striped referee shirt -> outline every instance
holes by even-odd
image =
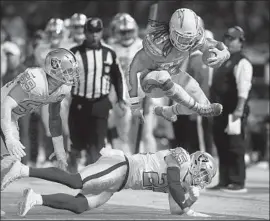
[[[122,70],[119,64],[115,51],[109,46],[101,42],[99,48],[91,48],[87,47],[85,40],[81,45],[76,46],[70,49],[75,55],[77,59],[80,73],[78,85],[73,87],[71,93],[74,97],[74,95],[89,99],[94,99],[102,97],[110,94],[111,84],[114,84],[118,99],[119,100],[123,100],[123,79]]]

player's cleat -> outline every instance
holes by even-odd
[[[10,170],[5,175],[2,180],[1,185],[1,191],[3,191],[8,185],[16,180],[17,180],[23,177],[21,172],[22,166],[21,162],[18,160],[16,161],[15,161]]]
[[[1,217],[4,216],[5,216],[5,212],[1,210]]]
[[[25,216],[30,209],[35,205],[37,204],[37,201],[35,192],[30,188],[24,190],[22,199],[21,200],[18,204],[18,215],[23,217],[24,216]]]
[[[221,104],[217,103],[213,103],[209,105],[200,105],[199,107],[192,109],[194,108],[190,108],[200,115],[204,117],[211,117],[218,116],[222,113],[223,107]]]
[[[173,115],[170,114],[166,112],[165,108],[161,106],[158,106],[154,107],[154,113],[158,116],[160,116],[167,120],[171,122],[175,122],[177,120],[177,116],[173,114]]]

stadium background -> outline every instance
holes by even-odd
[[[160,1],[159,20],[167,20],[175,9],[181,7],[191,8],[201,16],[205,23],[206,28],[214,32],[216,40],[221,40],[223,34],[227,28],[236,24],[245,29],[247,42],[246,51],[253,65],[254,73],[250,104],[251,108],[251,113],[249,117],[249,150],[253,152],[265,148],[269,151],[269,1],[185,1],[177,1]],[[75,13],[83,13],[90,17],[97,16],[103,19],[105,27],[104,38],[108,36],[108,26],[113,16],[119,12],[128,12],[135,18],[140,27],[140,35],[144,36],[144,29],[146,25],[150,6],[154,1],[48,1],[19,1],[1,0],[1,31],[3,23],[8,24],[7,29],[12,35],[12,40],[19,45],[26,56],[29,51],[28,46],[36,31],[44,29],[46,24],[50,18],[57,17],[64,19],[69,17]],[[246,194],[237,195],[219,192],[203,192],[200,201],[194,205],[195,211],[203,212],[213,215],[212,220],[237,219],[262,219],[269,220],[269,170],[251,166],[247,171],[247,187],[250,191]],[[157,193],[151,192],[127,190],[117,194],[103,207],[86,213],[80,216],[68,212],[43,208],[37,208],[30,212],[27,218],[35,220],[56,219],[62,220],[73,219],[102,219],[106,220],[113,219],[125,219],[176,220],[180,217],[168,215],[167,198]],[[61,192],[74,194],[77,190],[71,190],[61,185],[33,179],[24,179],[9,186],[6,191],[1,193],[1,207],[7,214],[6,218],[0,219],[18,219],[16,208],[16,204],[24,188],[32,188],[45,194],[52,194],[61,189]],[[216,177],[213,185],[218,182]]]
[[[225,30],[229,27],[237,24],[245,30],[246,36],[246,52],[253,65],[254,70],[250,104],[251,108],[251,114],[249,118],[249,132],[250,145],[249,150],[255,150],[263,148],[269,149],[269,109],[269,69],[266,68],[269,63],[269,1],[159,1],[159,6],[158,19],[162,21],[168,21],[172,12],[177,8],[182,7],[187,7],[192,9],[201,16],[205,23],[205,27],[213,32],[217,40],[222,40],[222,36]],[[29,49],[26,47],[33,37],[36,31],[44,29],[49,19],[53,17],[64,19],[68,18],[75,13],[83,13],[89,17],[94,16],[102,18],[105,26],[104,35],[105,41],[109,34],[108,27],[111,20],[114,15],[119,12],[126,12],[131,14],[136,20],[140,28],[140,36],[143,37],[146,25],[150,6],[157,1],[1,1],[1,23],[9,24],[6,27],[13,36],[14,41],[19,44],[26,57]]]

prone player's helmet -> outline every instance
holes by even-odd
[[[63,39],[64,25],[64,21],[62,19],[56,18],[51,18],[48,22],[45,28],[45,32],[48,38],[48,41],[52,43],[51,44],[55,46],[59,45],[62,39]]]
[[[170,36],[170,40],[173,46],[180,51],[187,51],[192,47],[193,47],[196,42],[197,38],[202,30],[199,19],[195,12],[189,9],[185,8],[180,8],[173,13],[170,20],[169,27]]]
[[[45,59],[45,72],[53,78],[67,85],[75,85],[78,81],[79,73],[78,64],[75,55],[70,51],[66,49],[62,48],[58,48],[53,50],[48,53]]]
[[[191,157],[191,161],[189,171],[191,173],[192,179],[192,185],[198,186],[202,188],[203,189],[206,185],[210,184],[217,171],[217,166],[215,161],[213,157],[208,153],[201,151],[195,151],[197,152],[191,154],[190,157]]]
[[[70,21],[71,35],[76,41],[80,41],[84,40],[85,37],[84,32],[84,26],[87,20],[87,18],[85,14],[80,13],[76,13],[71,16]]]
[[[130,14],[126,13],[119,13],[115,15],[112,21],[110,26],[112,34],[112,35],[116,40],[118,42],[125,46],[128,46],[132,44],[138,36],[138,27],[137,23],[133,17]]]

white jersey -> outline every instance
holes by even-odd
[[[130,157],[128,157],[130,169],[128,178],[127,183],[125,186],[126,189],[130,188],[136,190],[140,189],[141,190],[151,190],[157,192],[168,192],[167,171],[167,165],[164,159],[166,155],[167,156],[171,154],[175,157],[178,162],[180,166],[180,170],[181,174],[180,175],[182,182],[187,173],[190,161],[190,156],[187,151],[180,147],[175,148],[177,149],[165,150],[159,151],[155,153],[139,154],[134,155]]]
[[[4,85],[1,89],[1,107],[2,103],[11,90],[19,83],[21,87],[29,96],[23,100],[19,102],[18,106],[12,110],[12,116],[17,119],[29,113],[46,104],[62,101],[65,96],[70,93],[71,87],[67,85],[63,85],[54,91],[53,93],[49,94],[48,89],[48,83],[47,79],[46,74],[42,68],[27,68],[23,73],[19,74],[16,78]]]

